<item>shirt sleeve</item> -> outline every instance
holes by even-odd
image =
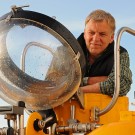
[[[125,96],[129,91],[131,87],[132,81],[132,73],[130,69],[130,63],[129,56],[128,52],[124,52],[120,54],[120,89],[119,96]],[[113,96],[114,92],[114,84],[115,86],[114,77],[114,66],[110,74],[109,75],[107,80],[103,82],[100,82],[100,89],[101,93],[108,95]]]

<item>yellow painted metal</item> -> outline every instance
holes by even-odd
[[[71,99],[73,100],[70,100],[59,106],[55,108],[54,109],[55,112],[58,120],[58,125],[65,126],[69,124],[67,123],[71,116],[70,109],[71,111],[71,106],[74,105],[75,107],[75,119],[76,119],[81,122],[88,122],[90,117],[90,110],[88,109],[82,109],[80,106],[79,102],[77,100]]]
[[[124,96],[122,97],[118,97],[118,99],[116,103],[112,109],[108,112],[103,115],[100,116],[100,120],[99,123],[102,124],[106,124],[108,123],[120,121],[120,116],[121,112],[126,111],[130,110],[129,109],[129,102],[128,97]],[[112,97],[106,95],[100,94],[95,94],[91,93],[89,94],[85,94],[85,107],[86,109],[90,109],[95,106],[98,106],[96,107],[100,108],[100,110],[104,109],[110,102],[112,99]]]
[[[134,114],[135,112],[131,111],[123,111],[121,112],[120,113],[120,121],[134,121],[134,117],[135,115]]]
[[[87,135],[135,135],[135,121],[126,121],[124,122],[117,122],[106,124],[96,129]]]
[[[81,107],[78,101],[74,99],[70,100],[69,100],[63,104],[55,108],[54,109],[55,112],[58,120],[58,124],[61,125],[67,125],[67,122],[70,118],[70,109],[71,105],[74,105],[75,107],[75,119],[83,123],[86,122],[92,122],[91,109],[96,106],[101,110],[105,108],[110,102],[112,98],[112,97],[106,95],[100,94],[89,93],[84,95],[84,103],[85,101],[84,109],[82,108]],[[106,124],[108,123],[120,121],[120,113],[123,111],[128,111],[128,107],[129,105],[128,101],[128,97],[124,96],[126,97],[119,97],[116,104],[115,105],[109,112],[101,116],[100,119],[99,123],[102,124]]]
[[[135,133],[135,112],[133,111],[129,111],[128,108],[129,104],[128,101],[128,97],[124,96],[126,97],[119,97],[116,103],[112,109],[107,113],[101,116],[99,122],[96,123],[102,124],[104,125],[94,130],[87,135],[91,135],[134,135]],[[69,124],[67,123],[70,118],[71,112],[70,113],[71,107],[73,104],[75,107],[75,119],[82,123],[92,122],[91,119],[92,116],[91,109],[96,106],[101,109],[105,108],[110,102],[112,98],[106,95],[100,94],[96,94],[90,93],[84,95],[84,99],[85,103],[84,108],[81,108],[80,103],[75,99],[71,99],[59,106],[54,108],[58,121],[58,125],[62,126],[65,125],[65,126]],[[42,118],[40,114],[36,112],[34,112],[29,116],[26,128],[26,135],[45,135],[42,130],[38,132],[34,130],[33,124],[36,119],[40,119],[41,120]]]
[[[34,128],[33,125],[35,120],[37,119],[42,120],[42,118],[40,114],[36,112],[32,112],[34,113],[31,113],[28,119],[26,127],[26,135],[45,135],[43,131],[43,130],[37,132]]]

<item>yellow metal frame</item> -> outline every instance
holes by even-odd
[[[134,135],[135,133],[135,112],[131,111],[129,111],[128,106],[129,106],[128,97],[124,96],[126,97],[119,97],[116,103],[112,109],[108,112],[105,114],[100,116],[98,121],[97,124],[104,124],[101,126],[89,133],[89,135],[125,135],[129,134],[130,135]],[[81,107],[78,101],[74,99],[70,100],[55,108],[54,109],[55,112],[58,120],[58,125],[60,126],[64,126],[68,125],[68,122],[67,122],[70,118],[70,109],[71,105],[74,105],[75,107],[75,119],[79,121],[80,123],[84,123],[93,122],[91,118],[92,117],[92,113],[91,112],[92,108],[96,106],[97,107],[101,110],[105,108],[108,105],[112,98],[106,95],[100,94],[94,94],[90,93],[84,95],[84,108],[81,108]],[[36,119],[42,119],[41,115],[36,112],[33,112],[29,117],[26,128],[26,135],[45,135],[42,130],[38,132],[34,130],[33,124]]]
[[[43,131],[44,130],[37,131],[35,130],[33,125],[35,120],[37,119],[42,120],[42,118],[40,114],[36,112],[32,113],[31,113],[28,119],[26,127],[26,135],[45,135]]]
[[[125,122],[117,122],[106,124],[102,126],[101,127],[96,129],[87,135],[135,135],[135,121],[127,121]]]
[[[101,94],[97,94],[89,93],[90,94],[85,94],[84,97],[85,102],[84,105],[84,109],[82,108],[77,100],[70,100],[66,102],[60,106],[59,106],[55,108],[54,109],[56,113],[58,120],[58,124],[63,125],[67,125],[67,121],[70,117],[70,109],[71,105],[74,105],[75,107],[75,119],[83,123],[84,122],[92,122],[91,113],[92,108],[96,106],[97,107],[101,110],[106,107],[109,103],[111,101],[112,97],[105,95]],[[119,97],[116,104],[114,106],[109,112],[101,116],[100,117],[99,123],[102,124],[106,124],[108,123],[120,121],[120,116],[121,112],[126,111],[128,111],[128,107],[129,103],[128,101],[128,97],[124,96],[126,97]]]

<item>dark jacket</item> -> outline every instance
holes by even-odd
[[[114,41],[110,44],[109,45],[106,49],[102,54],[100,57],[98,57],[92,65],[90,65],[89,60],[89,53],[86,46],[84,38],[84,33],[83,33],[77,38],[79,39],[77,39],[80,45],[81,46],[86,58],[86,70],[85,77],[103,76],[108,76],[110,73],[113,67],[114,63]],[[126,50],[125,48],[121,47],[120,48],[120,53],[125,52]]]

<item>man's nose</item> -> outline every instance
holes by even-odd
[[[100,38],[99,34],[95,34],[93,37],[93,40],[96,41],[100,39]]]

